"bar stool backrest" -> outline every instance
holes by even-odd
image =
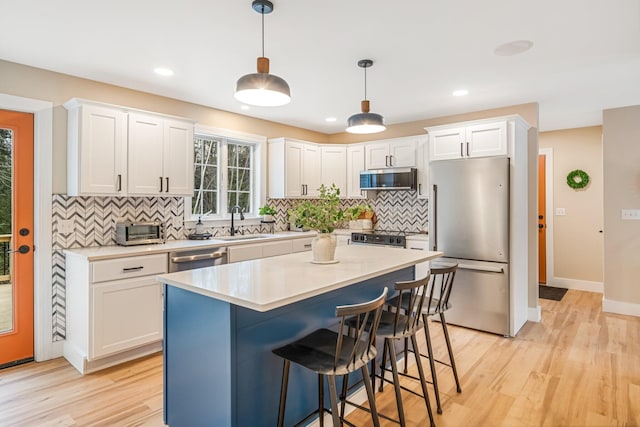
[[[375,338],[379,324],[382,308],[389,290],[386,286],[381,295],[377,298],[371,301],[358,304],[340,306],[336,307],[336,316],[341,318],[336,348],[334,364],[334,371],[344,367],[343,351],[348,351],[348,360],[346,368],[349,370],[357,369],[363,364],[376,357],[375,342]],[[351,330],[352,334],[347,342],[351,348],[343,347],[345,343],[345,337],[344,333],[348,330],[347,319],[353,317],[356,321],[356,327]]]
[[[429,314],[437,314],[445,312],[449,307],[449,301],[455,276],[459,264],[452,265],[454,266],[440,268],[434,267],[430,269],[431,280],[429,292],[429,300],[426,306],[429,310]]]
[[[396,306],[394,311],[395,313],[393,329],[393,336],[408,336],[421,328],[421,317],[423,308],[427,294],[427,288],[429,284],[430,273],[426,277],[412,281],[403,281],[395,283],[395,290],[399,293],[393,300]]]

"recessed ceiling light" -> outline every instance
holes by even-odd
[[[533,46],[533,42],[528,40],[516,40],[497,46],[494,51],[494,54],[498,56],[511,56],[515,55],[520,54],[528,50]]]
[[[327,122],[333,122],[337,121],[337,118],[333,117],[328,117],[324,120]]]
[[[451,94],[454,96],[459,97],[468,95],[468,90],[464,89],[459,89],[461,90],[456,90]]]
[[[155,73],[161,76],[171,76],[175,73],[171,69],[162,67],[158,67],[154,69],[154,71]]]
[[[250,106],[246,105],[242,105],[240,108],[243,110],[249,110],[250,108]]]

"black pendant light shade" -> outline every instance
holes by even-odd
[[[383,121],[383,117],[379,114],[374,113],[370,113],[370,105],[369,100],[366,99],[366,68],[373,66],[373,61],[368,59],[364,59],[359,61],[358,62],[358,66],[365,69],[365,98],[361,103],[361,113],[355,114],[349,117],[346,131],[350,133],[363,134],[377,133],[385,130],[386,128]]]
[[[243,103],[256,106],[281,106],[289,103],[291,99],[289,86],[285,80],[278,76],[269,73],[269,59],[264,56],[264,15],[272,12],[274,7],[271,1],[263,0],[253,0],[252,7],[254,10],[262,15],[262,51],[263,55],[257,59],[257,73],[247,74],[238,79],[236,86],[235,98]]]

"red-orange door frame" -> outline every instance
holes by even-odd
[[[12,252],[13,260],[12,282],[14,287],[13,296],[14,305],[13,316],[13,330],[0,335],[0,365],[32,359],[34,352],[34,258],[33,254],[34,246],[34,140],[34,114],[0,110],[0,127],[13,130],[13,181],[12,245],[10,249],[15,250],[21,247],[25,247],[29,249],[28,253]]]

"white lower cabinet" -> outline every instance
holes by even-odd
[[[258,243],[237,245],[228,247],[228,262],[231,263],[249,260],[269,257],[298,252],[311,251],[311,243],[312,237],[309,238],[297,238],[271,242]]]
[[[429,250],[429,243],[427,239],[411,239],[409,236],[406,241],[406,249],[411,250],[422,250],[426,251]],[[415,265],[415,279],[426,277],[430,270],[430,261],[426,261]]]
[[[65,358],[82,374],[94,371],[161,350],[163,333],[163,305],[162,284],[155,279],[156,275],[168,272],[167,253],[126,257],[106,260],[90,261],[86,258],[67,254],[66,261],[67,333],[63,349]]]
[[[309,238],[303,238],[293,239],[292,242],[292,251],[293,253],[300,252],[311,251],[311,243],[313,239],[313,237]]]

